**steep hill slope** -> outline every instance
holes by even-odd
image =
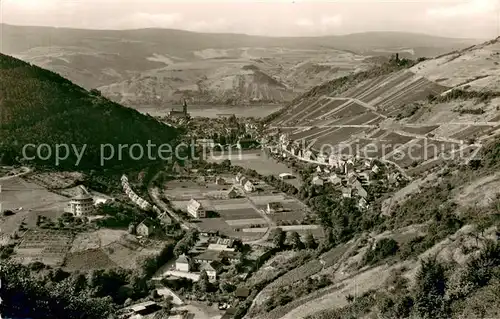
[[[447,154],[463,155],[479,148],[500,130],[500,92],[498,85],[500,78],[500,44],[495,40],[440,57],[417,63],[404,60],[389,62],[368,71],[330,81],[314,88],[300,97],[288,108],[275,116],[271,126],[284,129],[292,141],[307,140],[312,150],[380,158],[396,164],[402,169],[414,174],[419,174],[432,166],[440,165]]]
[[[329,252],[318,252],[305,263],[259,289],[245,318],[273,319],[392,318],[498,318],[500,313],[500,282],[497,275],[500,268],[500,190],[500,137],[500,93],[497,88],[500,59],[496,53],[499,48],[498,39],[462,51],[417,64],[393,61],[384,67],[327,83],[305,94],[290,110],[279,115],[271,124],[288,134],[292,141],[308,140],[318,152],[322,145],[359,146],[361,150],[368,144],[381,151],[387,145],[389,153],[374,156],[396,163],[412,176],[413,180],[394,193],[385,191],[383,196],[373,200],[365,211],[347,210],[343,218],[337,219],[332,211],[352,199],[339,199],[341,205],[331,203],[341,197],[335,193],[312,195],[308,202],[324,203],[314,208],[325,211],[324,217],[332,223],[321,222],[326,228],[331,227],[333,238],[357,215],[369,222],[353,222],[357,229],[353,238],[340,244],[337,239]],[[377,187],[388,183],[392,176],[384,174]],[[319,279],[326,287],[319,289],[309,285]],[[472,158],[462,149],[479,148]],[[428,160],[412,163],[412,160],[421,160],[428,156]],[[479,75],[489,80],[482,83]],[[404,157],[395,156],[398,150]],[[388,254],[378,255],[381,250]]]
[[[60,28],[11,26],[2,24],[0,28],[2,35],[1,51],[60,74],[87,89],[101,87],[105,95],[133,107],[139,107],[145,103],[166,104],[167,108],[183,94],[193,97],[195,102],[206,103],[244,103],[248,101],[267,103],[271,101],[286,102],[323,81],[337,78],[364,69],[374,64],[364,58],[368,56],[388,55],[394,52],[410,57],[433,56],[468,46],[477,42],[470,39],[450,39],[410,33],[380,32],[364,33],[341,36],[309,37],[267,37],[236,34],[211,34],[165,29],[115,30],[83,30]],[[270,85],[262,82],[261,77],[241,73],[241,67],[247,64],[257,64],[263,76],[274,78],[278,83]],[[168,73],[175,69],[174,76]]]
[[[112,144],[117,150],[118,144],[129,144],[138,143],[145,147],[149,139],[154,143],[168,143],[177,135],[176,130],[157,121],[153,118],[141,114],[135,110],[121,106],[102,97],[94,95],[75,85],[56,74],[2,54],[0,60],[0,154],[3,154],[3,160],[10,162],[23,157],[22,150],[25,145],[32,144],[27,155],[35,157],[34,161],[40,164],[51,166],[55,164],[55,148],[57,144],[68,145],[71,150],[73,146],[80,150],[87,146],[77,169],[104,168],[136,164],[145,160],[134,161],[130,156],[127,149],[122,158],[118,158],[118,153],[101,167],[100,163],[101,145]],[[42,143],[48,144],[53,154],[45,161],[39,158],[48,155],[46,150],[36,157],[33,150]],[[68,158],[60,162],[60,167],[75,168],[76,156],[71,151]]]

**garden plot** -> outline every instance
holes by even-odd
[[[370,136],[369,137],[374,139],[377,138],[381,137],[382,136],[388,132],[388,131],[381,129],[380,129]]]
[[[328,128],[313,127],[292,135],[290,137],[291,140],[300,140],[304,138],[306,138],[310,136],[314,136],[325,132],[326,131],[330,129]]]
[[[376,102],[375,106],[380,110],[384,110],[384,112],[390,112],[394,110],[399,109],[405,105],[415,101],[424,100],[430,95],[439,95],[449,88],[447,88],[430,81],[424,78],[420,78],[404,86],[391,91],[389,95],[379,102]]]
[[[165,184],[163,192],[168,199],[172,201],[179,200],[190,200],[191,198],[196,199],[200,199],[204,198],[203,193],[207,192],[207,188],[196,183],[192,181],[177,180],[175,181],[170,181]]]
[[[159,248],[155,249],[149,249],[142,246],[136,242],[123,240],[119,242],[115,242],[101,248],[111,261],[120,267],[126,269],[136,269],[140,266],[142,261],[147,257],[153,255],[158,254],[160,250]]]
[[[396,86],[412,78],[414,74],[410,72],[400,71],[402,72],[391,74],[380,80],[373,88],[369,93],[363,96],[360,96],[357,98],[367,103],[375,102],[374,101],[385,93],[390,92]]]
[[[392,132],[388,134],[382,139],[387,143],[387,142],[394,145],[403,145],[407,143],[413,139],[413,137],[406,136],[398,134],[394,132]]]
[[[371,111],[364,114],[358,115],[350,118],[352,119],[347,119],[340,124],[347,125],[366,125],[370,122],[378,118],[379,116]]]
[[[342,108],[333,113],[330,114],[326,116],[326,118],[331,119],[340,119],[332,123],[333,124],[337,124],[341,125],[344,119],[350,117],[360,115],[366,112],[367,112],[368,109],[361,105],[355,102],[351,102]]]
[[[363,151],[367,145],[374,142],[373,140],[365,139],[357,139],[357,140],[353,142],[344,148],[340,150],[340,154],[345,155],[357,155],[365,157]]]
[[[431,125],[431,126],[411,127],[404,127],[401,129],[405,132],[412,134],[421,135],[425,135],[433,131],[439,127],[439,125]]]
[[[324,101],[324,98],[320,98],[315,101],[311,103],[311,102],[306,106],[300,110],[295,110],[298,112],[295,112],[292,116],[282,123],[283,126],[287,126],[296,124],[301,122],[303,118],[304,115],[308,114],[309,111],[314,109],[320,104]]]
[[[234,210],[251,208],[251,206],[246,198],[237,198],[239,199],[219,200],[212,200],[211,202],[211,206],[215,211],[230,210]]]
[[[282,202],[286,201],[287,196],[284,194],[275,194],[277,195],[261,196],[250,196],[249,198],[255,205],[260,206],[264,205],[264,206],[271,202]],[[294,199],[290,199],[287,201],[294,201]]]
[[[451,138],[455,139],[464,140],[473,139],[486,135],[491,132],[498,128],[493,126],[487,125],[472,125],[474,126],[470,126],[463,130],[450,136]]]
[[[124,230],[102,229],[93,232],[81,233],[77,234],[74,239],[71,247],[70,252],[71,253],[82,251],[90,249],[94,249],[106,246],[114,242],[120,241],[120,240],[128,235],[128,232]]]
[[[288,109],[286,113],[285,113],[276,120],[276,125],[280,125],[284,123],[290,119],[296,111],[301,109],[307,105],[310,101],[304,100],[301,101],[301,102],[295,105]]]
[[[250,207],[247,206],[246,208],[238,209],[231,209],[219,211],[216,211],[219,213],[220,217],[224,219],[229,225],[233,225],[233,223],[237,223],[241,221],[248,220],[259,219],[262,217],[255,210],[254,208]]]
[[[115,268],[119,266],[111,260],[100,248],[95,248],[97,249],[92,249],[71,253],[68,254],[65,261],[64,268],[69,271],[87,270],[100,269],[106,269]]]
[[[344,97],[357,98],[362,95],[364,94],[378,84],[383,77],[381,76],[380,76],[373,79],[367,80],[361,83],[354,87],[349,89],[340,95],[340,96]]]
[[[308,121],[308,120],[312,120],[320,118],[326,114],[335,110],[339,107],[344,104],[349,100],[345,99],[342,99],[340,100],[331,100],[324,104],[323,106],[319,107],[308,115],[305,120]]]
[[[51,266],[61,266],[67,253],[69,250],[74,237],[72,233],[68,231],[58,230],[28,230],[23,236],[21,243],[15,248],[13,259],[23,264],[27,264],[38,261]]]
[[[332,133],[327,136],[317,139],[313,145],[312,145],[314,149],[321,149],[325,145],[334,147],[340,143],[347,140],[352,137],[352,135],[360,133],[364,131],[364,128],[354,127],[346,127]],[[329,151],[326,146],[325,147],[324,151],[327,152]]]

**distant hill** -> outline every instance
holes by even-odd
[[[2,37],[0,51],[36,65],[58,73],[86,89],[100,88],[104,95],[134,108],[139,108],[147,103],[165,105],[167,110],[180,97],[191,97],[193,102],[216,104],[244,104],[251,101],[255,103],[287,102],[321,82],[341,77],[351,73],[369,68],[375,60],[372,56],[388,56],[397,52],[402,56],[414,58],[435,56],[467,47],[479,41],[472,39],[452,39],[419,34],[390,32],[374,32],[335,36],[309,37],[269,37],[238,34],[216,34],[167,29],[109,30],[85,30],[62,28],[14,26],[2,24],[0,30]],[[256,65],[260,72],[255,76],[250,72],[241,72],[244,65]],[[276,82],[271,84],[263,78],[273,78]]]
[[[100,96],[98,92],[89,92],[56,74],[0,53],[0,153],[4,162],[11,162],[22,157],[23,146],[27,144],[39,145],[43,143],[51,145],[53,153],[56,144],[74,145],[79,149],[87,145],[84,155],[77,169],[96,169],[135,165],[140,162],[130,158],[126,150],[121,161],[116,156],[102,167],[100,165],[100,145],[111,144],[117,149],[119,144],[130,144],[139,143],[145,148],[149,139],[156,144],[171,142],[177,135],[176,130],[159,122],[150,116],[144,115],[133,109],[124,107]],[[75,169],[76,156],[71,155],[68,159],[61,162],[60,166]],[[45,161],[34,159],[35,164],[55,166],[54,156]],[[33,151],[27,154],[33,155]]]

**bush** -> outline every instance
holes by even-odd
[[[3,213],[4,216],[10,216],[14,215],[14,212],[11,210],[4,210]]]
[[[399,248],[398,243],[393,239],[389,238],[385,238],[378,241],[374,249],[369,249],[364,257],[364,264],[372,265],[377,263],[387,258],[387,257],[394,256],[397,252]]]

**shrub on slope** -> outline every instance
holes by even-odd
[[[56,144],[74,144],[80,150],[86,143],[87,147],[78,169],[100,168],[101,145],[112,144],[117,151],[119,144],[142,144],[145,150],[149,139],[154,144],[169,143],[178,135],[176,130],[134,110],[117,104],[95,94],[91,94],[82,88],[56,74],[5,55],[0,54],[0,158],[5,162],[12,162],[22,157],[23,146],[27,144],[39,145],[45,143],[54,148]],[[136,161],[130,158],[128,149],[124,149],[122,160],[116,158],[107,162],[104,168],[135,165],[142,161]],[[59,165],[63,168],[75,168],[76,157],[72,155]],[[54,166],[54,157],[44,161],[35,159],[34,163],[43,165]]]

